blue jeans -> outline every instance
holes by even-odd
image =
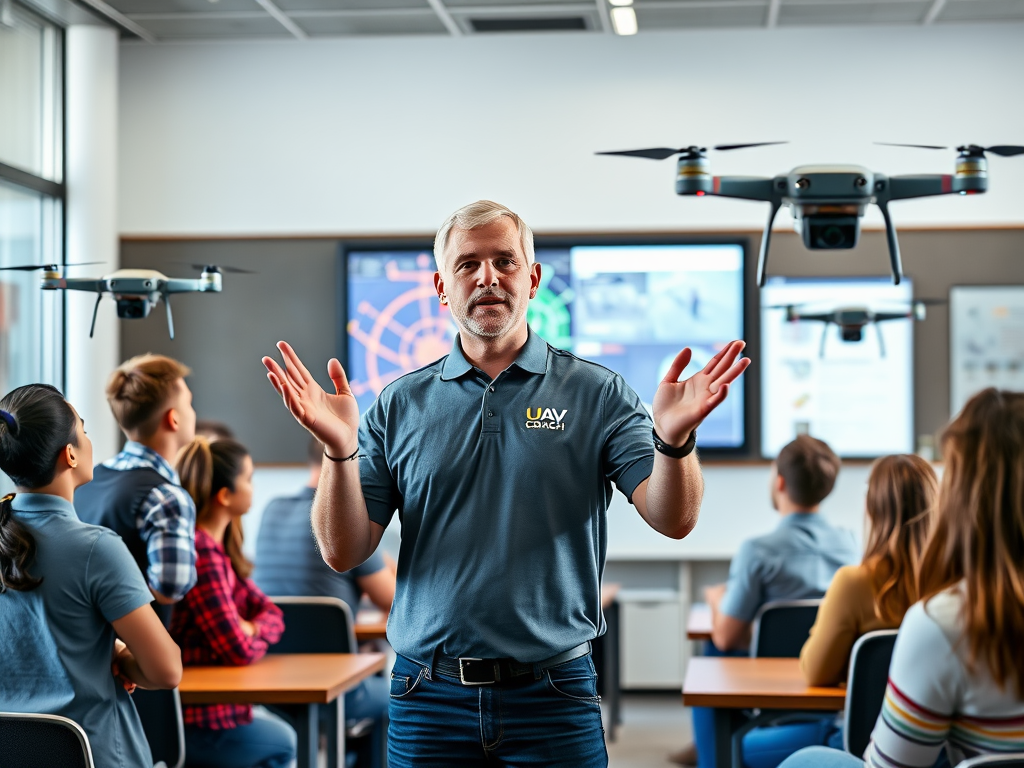
[[[186,761],[188,768],[285,768],[296,758],[297,738],[294,729],[279,717],[259,708],[254,708],[252,723],[234,728],[219,730],[185,726],[185,741]]]
[[[803,749],[792,755],[781,764],[779,768],[864,768],[865,762],[861,759],[840,750],[817,746]]]
[[[506,685],[463,686],[456,678],[447,677],[398,655],[391,677],[389,717],[389,768],[426,767],[451,768],[475,766],[563,766],[567,768],[606,768],[608,761],[594,666],[590,654],[543,671],[524,681]]]

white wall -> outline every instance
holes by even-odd
[[[808,162],[855,162],[886,173],[952,173],[953,154],[874,147],[871,141],[1013,143],[1024,141],[1019,75],[1024,69],[1024,24],[997,25],[714,31],[642,34],[632,38],[593,35],[397,38],[245,43],[123,44],[120,66],[120,225],[122,234],[274,234],[431,232],[454,207],[485,195],[508,203],[541,231],[760,227],[766,212],[762,203],[674,197],[672,163],[592,156],[595,150],[679,144],[790,139],[793,145],[714,155],[713,172],[772,175]],[[901,202],[893,206],[898,223],[917,225],[1024,223],[1024,159],[991,159],[991,192],[985,196]]]

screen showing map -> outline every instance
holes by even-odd
[[[743,245],[719,244],[537,246],[536,259],[542,266],[540,289],[528,309],[528,324],[547,342],[621,373],[650,411],[656,388],[677,352],[690,345],[694,356],[683,377],[700,370],[727,342],[743,336]],[[433,286],[434,262],[431,251],[350,250],[347,254],[347,303],[348,375],[362,412],[385,386],[403,374],[433,362],[449,352],[457,332],[447,307],[440,304]],[[742,381],[702,425],[699,438],[702,448],[740,448],[744,443],[744,397]]]
[[[839,325],[813,320],[789,320],[789,306],[797,313],[830,313],[843,308],[893,312],[908,311],[913,294],[911,280],[905,279],[896,287],[889,278],[802,278],[770,277],[761,292],[762,455],[771,458],[798,434],[804,433],[825,440],[839,456],[868,458],[894,453],[908,453],[913,451],[912,367],[913,363],[913,322],[910,318],[866,324],[859,341],[844,341]]]

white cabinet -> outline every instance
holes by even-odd
[[[682,609],[679,592],[672,590],[624,590],[618,595],[621,608],[621,654],[622,662],[621,687],[625,689],[681,689],[683,677],[684,634],[682,630]]]

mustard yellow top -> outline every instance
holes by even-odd
[[[875,613],[874,596],[870,572],[863,564],[841,567],[836,573],[820,605],[815,623],[800,655],[800,668],[809,685],[834,685],[846,680],[850,654],[853,646],[859,637],[871,631],[897,628],[900,624],[883,621]]]

